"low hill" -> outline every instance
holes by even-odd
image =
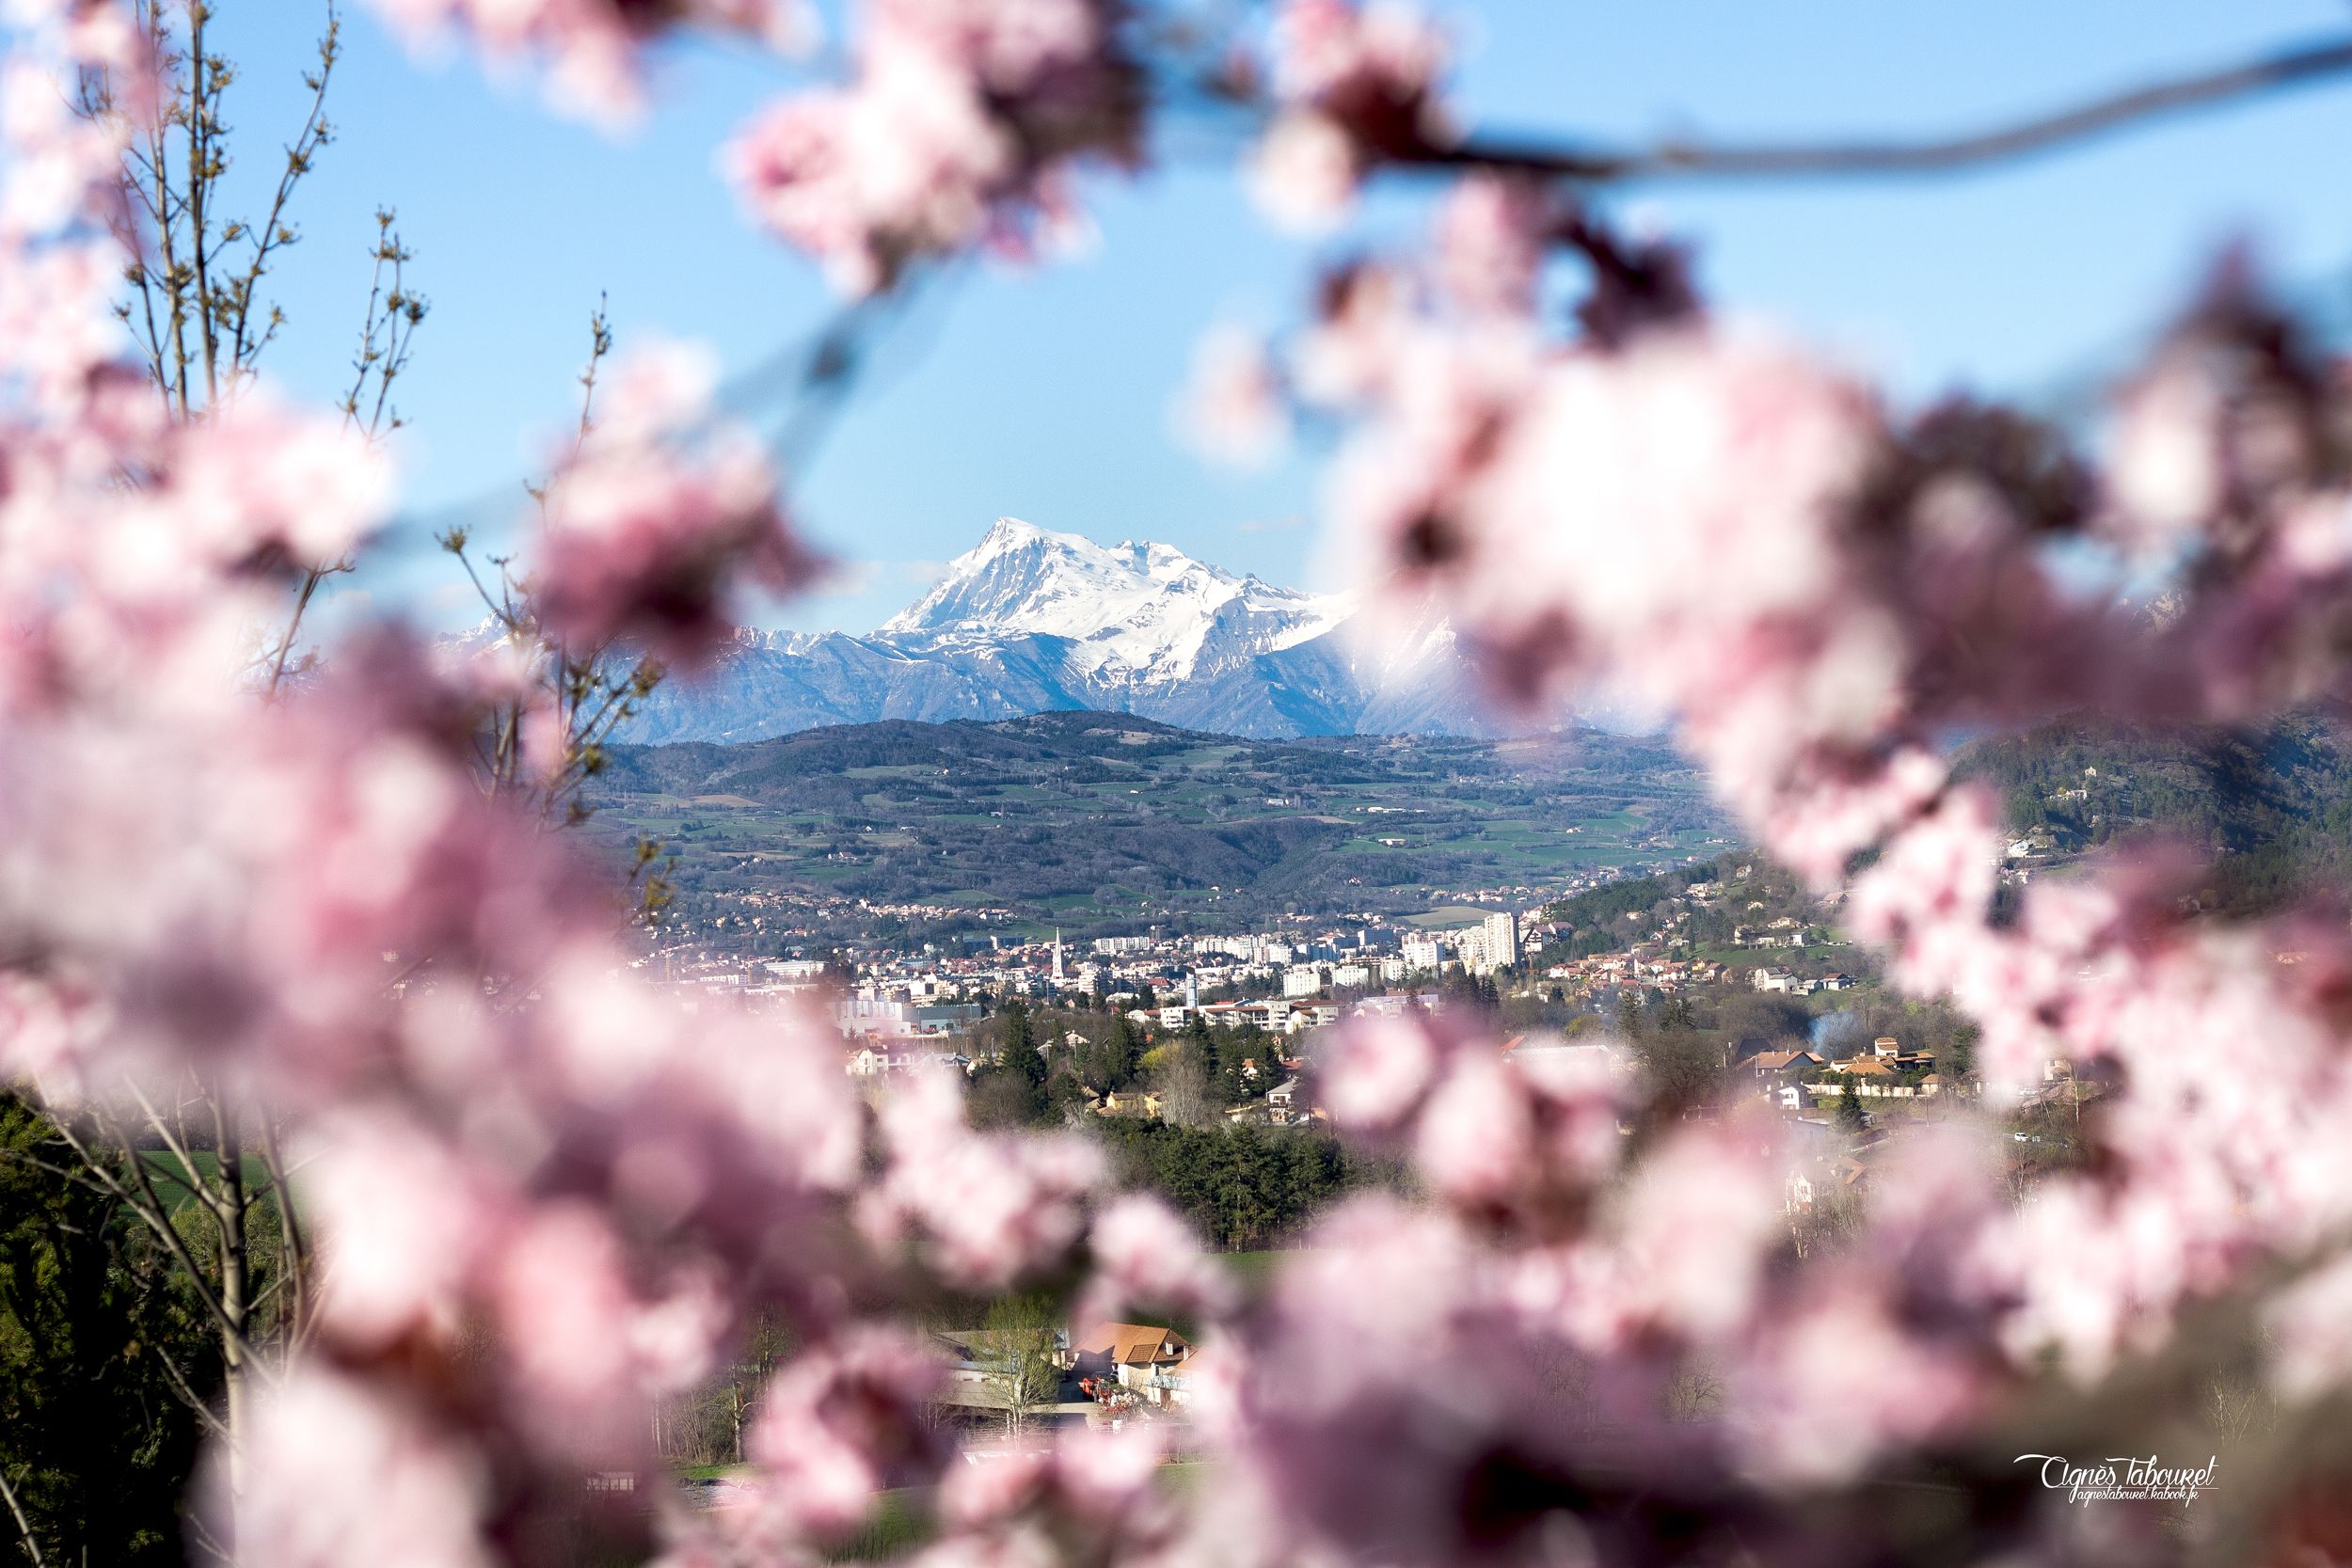
[[[644,833],[675,847],[687,905],[759,894],[930,907],[943,918],[984,909],[1023,921],[1106,932],[1174,918],[1238,927],[1294,911],[1425,911],[1438,895],[1486,889],[1555,894],[1579,872],[1667,863],[1720,842],[1724,830],[1693,768],[1660,742],[1596,732],[1498,742],[1414,736],[1259,740],[1193,732],[1123,713],[1056,712],[989,723],[891,721],[815,729],[752,744],[618,747],[592,794],[604,832]]]

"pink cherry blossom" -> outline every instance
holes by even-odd
[[[1224,325],[1204,334],[1195,345],[1190,383],[1183,393],[1177,410],[1179,430],[1190,446],[1206,457],[1239,467],[1260,467],[1282,448],[1289,433],[1279,373],[1262,340],[1241,328]]]
[[[1104,1207],[1093,1216],[1087,1235],[1097,1273],[1087,1302],[1074,1316],[1081,1321],[1097,1321],[1120,1315],[1129,1305],[1139,1305],[1215,1321],[1232,1309],[1236,1292],[1225,1267],[1205,1252],[1189,1226],[1162,1201],[1145,1195],[1128,1195]]]
[[[750,433],[726,424],[706,429],[708,380],[672,350],[656,349],[618,364],[601,422],[590,430],[544,492],[545,543],[532,584],[538,611],[548,630],[564,644],[585,651],[616,640],[641,645],[665,660],[691,668],[714,656],[734,629],[731,612],[738,580],[781,594],[812,579],[817,563],[785,522],[774,477]]]
[[[882,1139],[889,1160],[879,1180],[861,1195],[860,1221],[876,1245],[912,1248],[944,1277],[969,1288],[998,1288],[1057,1259],[1079,1238],[1084,1225],[1079,1200],[1102,1178],[1103,1159],[1094,1146],[1071,1136],[1027,1138],[975,1132],[964,1122],[959,1083],[942,1070],[911,1075],[880,1109]]]
[[[1279,115],[1254,149],[1248,172],[1249,192],[1263,214],[1281,228],[1301,234],[1316,234],[1336,227],[1351,211],[1362,174],[1359,150],[1343,127],[1331,119],[1317,113],[1296,112]]]
[[[1433,247],[1437,285],[1452,305],[1472,314],[1527,315],[1534,310],[1546,244],[1559,227],[1561,215],[1555,197],[1538,184],[1488,174],[1474,174],[1462,180],[1446,198],[1438,217]]]
[[[689,0],[658,8],[632,4],[628,0],[521,0],[521,4],[475,0],[376,0],[389,21],[421,45],[452,33],[465,35],[496,65],[544,65],[551,100],[569,112],[609,121],[631,120],[644,108],[645,56],[663,31],[689,27],[737,36],[788,54],[802,54],[813,41],[816,31],[815,8],[803,0]]]
[[[279,1568],[483,1568],[498,1560],[480,1533],[487,1502],[486,1466],[421,1405],[320,1365],[298,1370],[263,1400],[238,1461],[251,1480],[231,1500],[223,1455],[215,1455],[204,1492],[214,1539],[232,1543],[240,1560]]]
[[[914,261],[983,247],[1023,259],[1072,225],[1070,176],[1089,164],[1129,167],[1139,161],[1140,77],[1120,36],[1120,11],[1103,0],[874,0],[857,41],[853,79],[846,86],[782,99],[753,119],[727,151],[726,167],[753,218],[821,261],[837,289],[854,295],[887,289]]]
[[[1338,1124],[1370,1132],[1395,1128],[1416,1106],[1436,1079],[1440,1049],[1427,1021],[1413,1017],[1375,1017],[1354,1020],[1328,1043],[1329,1079],[1324,1090],[1327,1104]]]
[[[771,1482],[757,1528],[783,1529],[789,1538],[821,1540],[837,1536],[866,1516],[882,1488],[929,1477],[939,1462],[933,1436],[924,1418],[926,1402],[939,1377],[937,1366],[912,1337],[866,1328],[840,1343],[807,1351],[781,1374],[769,1391],[748,1445],[752,1460]]]

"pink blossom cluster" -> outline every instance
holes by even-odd
[[[756,437],[743,428],[710,421],[711,369],[707,356],[676,345],[657,345],[626,354],[611,374],[595,419],[539,496],[545,529],[530,591],[547,634],[577,656],[619,641],[690,670],[708,660],[734,632],[738,592],[748,584],[779,595],[804,585],[817,572],[817,560],[794,536],[784,518],[776,477]]]
[[[1752,1289],[1758,1230],[1739,1263],[1683,1275],[1654,1237],[1705,1235],[1724,1186],[1683,1135],[1639,1161],[1623,1189],[1658,1204],[1637,1233],[1579,1237],[1558,1302],[1574,1305],[1566,1344],[1618,1377],[1648,1338],[1730,1347],[1721,1435],[1769,1440],[1716,1457],[1727,1479],[1780,1484],[1854,1477],[1999,1408],[2044,1367],[2090,1387],[2122,1362],[2164,1352],[2183,1311],[2331,1258],[2346,1233],[2339,1122],[2346,1113],[2341,995],[2352,949],[2339,923],[2292,914],[2235,927],[2183,915],[2194,868],[2143,849],[2076,880],[2031,887],[2015,919],[1994,916],[2002,843],[1992,800],[1946,780],[1946,737],[2088,708],[2157,725],[2249,721],[2342,686],[2346,610],[2341,371],[2307,350],[2235,274],[2224,277],[2122,398],[2106,482],[2053,435],[2005,412],[1952,404],[1899,420],[1856,378],[1778,339],[1672,312],[1629,334],[1558,343],[1530,320],[1464,319],[1444,280],[1374,262],[1341,275],[1295,357],[1301,392],[1354,414],[1362,431],[1333,476],[1332,509],[1349,540],[1369,543],[1401,614],[1440,607],[1480,649],[1500,695],[1531,705],[1596,687],[1664,711],[1772,853],[1830,891],[1858,863],[1847,922],[1914,991],[1956,999],[1982,1026],[1979,1061],[1995,1095],[2039,1082],[2053,1060],[2105,1085],[2092,1171],[2048,1178],[2021,1207],[2006,1202],[1981,1149],[1885,1172],[1866,1237],[1790,1288]],[[1441,1053],[1391,1028],[1334,1062],[1333,1113],[1378,1123],[1412,1108],[1420,1167],[1438,1196],[1540,1191],[1491,1060],[1423,1101]],[[2312,1286],[2277,1314],[2279,1376],[2302,1398],[2342,1360]],[[2056,542],[2176,564],[2161,605],[2131,603],[2057,558]],[[1560,1433],[1521,1433],[1499,1399],[1474,1430],[1549,1475],[1583,1474]],[[1283,1441],[1295,1453],[1371,1418],[1423,1432],[1426,1420],[1349,1407]],[[1378,1266],[1389,1223],[1357,1230],[1337,1276]],[[1349,1490],[1325,1521],[1346,1541],[1363,1517],[1404,1528]],[[1832,1342],[1874,1374],[1823,1381],[1807,1369]],[[2260,1073],[2213,1073],[2229,1042],[2264,1041]],[[1450,1093],[1475,1094],[1479,1133],[1447,1137]],[[1931,1246],[1917,1241],[1925,1189],[1942,1194]],[[1430,1560],[1462,1547],[1432,1537]]]
[[[73,208],[0,241],[0,294],[55,329],[0,381],[0,807],[13,826],[0,855],[0,1065],[67,1117],[140,1117],[199,1094],[249,1130],[269,1125],[297,1162],[316,1245],[315,1305],[299,1354],[260,1359],[236,1446],[215,1455],[204,1527],[246,1561],[295,1563],[490,1562],[577,1508],[584,1474],[647,1465],[647,1409],[711,1370],[752,1312],[783,1316],[804,1349],[781,1386],[762,1459],[802,1503],[779,1527],[799,1541],[856,1510],[892,1465],[871,1456],[890,1424],[857,1413],[893,1397],[914,1409],[930,1372],[913,1340],[874,1338],[857,1305],[892,1299],[935,1249],[941,1275],[992,1279],[1068,1263],[1099,1175],[1086,1151],[971,1135],[956,1105],[911,1100],[878,1130],[851,1093],[824,1022],[710,1007],[693,1013],[644,981],[612,880],[476,774],[488,710],[512,695],[495,666],[450,667],[396,626],[363,626],[330,645],[316,674],[280,686],[266,666],[299,576],[360,547],[389,505],[382,464],[329,417],[294,412],[258,391],[181,420],[103,334],[74,326],[105,307],[87,272],[112,243],[98,181]],[[598,420],[549,486],[533,613],[569,638],[637,637],[682,657],[708,647],[739,579],[787,586],[803,571],[765,465],[742,440],[707,429],[699,387],[674,355],[627,361],[608,383]],[[961,1192],[1018,1194],[1014,1207],[980,1214],[930,1188],[943,1172]],[[830,1451],[787,1413],[798,1398],[840,1434]],[[901,1223],[921,1233],[915,1255],[866,1235]],[[893,1171],[859,1201],[869,1154]]]
[[[2352,599],[2344,376],[2229,275],[2122,392],[2105,473],[2029,420],[1961,403],[1899,416],[1857,376],[1770,332],[1701,319],[1669,251],[1621,245],[1534,188],[1475,180],[1448,207],[1428,265],[1366,261],[1337,274],[1279,381],[1359,426],[1332,483],[1339,527],[1401,613],[1444,609],[1506,698],[1535,707],[1597,686],[1664,711],[1769,851],[1847,901],[1847,923],[1904,985],[1966,1007],[1996,1098],[2062,1057],[2102,1094],[2087,1167],[2007,1192],[1994,1127],[1965,1120],[1898,1146],[1850,1235],[1807,1239],[1788,1221],[1780,1129],[1734,1110],[1688,1120],[1648,1104],[1615,1050],[1501,1049],[1453,1021],[1364,1020],[1329,1042],[1320,1093],[1343,1132],[1407,1164],[1417,1195],[1349,1201],[1253,1296],[1157,1200],[1116,1194],[1091,1144],[974,1130],[951,1078],[916,1078],[871,1107],[850,1090],[824,1020],[678,1005],[646,981],[608,878],[476,775],[485,713],[513,691],[496,667],[447,668],[396,626],[361,628],[274,694],[254,673],[295,575],[358,549],[387,512],[386,475],[328,420],[252,394],[178,422],[107,336],[109,131],[12,103],[0,279],[0,1063],[70,1117],[206,1092],[291,1140],[320,1251],[308,1343],[262,1368],[240,1444],[213,1456],[207,1527],[243,1560],[294,1568],[536,1560],[599,1472],[652,1471],[647,1410],[726,1361],[754,1314],[786,1322],[795,1346],[755,1418],[752,1501],[707,1517],[667,1505],[606,1524],[670,1565],[809,1562],[869,1515],[881,1487],[938,1484],[933,1568],[986,1563],[1883,1562],[1926,1553],[1889,1495],[1964,1477],[1940,1557],[2147,1563],[2176,1548],[2134,1513],[2101,1534],[2006,1470],[2012,1421],[2071,1392],[2103,1438],[2126,1373],[2177,1352],[2185,1313],[2243,1306],[2269,1339],[2259,1365],[2281,1399],[2312,1407],[2344,1391],[2352,935],[2299,911],[2231,925],[2184,915],[2191,862],[2143,850],[1997,908],[1998,821],[1990,797],[1947,778],[1948,740],[2087,707],[2153,724],[2249,720],[2343,687]],[[738,150],[751,199],[855,289],[884,286],[915,256],[1031,233],[1076,157],[1134,155],[1142,104],[1116,9],[1083,0],[881,0],[848,89],[778,109]],[[532,612],[566,642],[629,641],[691,662],[725,636],[739,582],[788,590],[807,575],[765,462],[707,418],[707,377],[660,352],[628,363],[548,489]],[[941,1369],[908,1323],[914,1303],[1040,1282],[1069,1283],[1085,1308],[1183,1311],[1206,1345],[1194,1437],[1225,1464],[1215,1509],[1184,1510],[1158,1483],[1156,1433],[1072,1435],[1026,1452],[951,1454],[927,1414]],[[1337,137],[1339,186],[1429,145],[1441,42],[1416,14],[1317,2],[1281,18],[1283,119]],[[462,18],[532,50],[637,38],[670,10],[522,9]],[[1534,309],[1543,265],[1565,244],[1594,263],[1583,336],[1561,340]],[[2174,574],[2162,605],[2135,603],[2058,562],[2056,545]],[[50,72],[111,56],[119,37],[75,7],[42,31]],[[1263,418],[1279,377],[1238,354],[1214,378]],[[2261,1072],[2207,1070],[2256,1040]]]
[[[1122,38],[1125,8],[1116,0],[869,0],[850,83],[781,100],[745,126],[726,154],[730,174],[755,220],[820,261],[837,288],[855,295],[887,288],[915,261],[981,247],[1024,258],[1073,232],[1081,222],[1072,182],[1087,162],[1132,168],[1141,161],[1144,80]]]
[[[1329,224],[1347,210],[1363,177],[1382,159],[1409,158],[1444,142],[1450,132],[1435,91],[1452,53],[1448,36],[1411,0],[1285,0],[1275,15],[1271,53],[1275,117],[1254,155],[1250,179],[1261,204],[1273,217],[1294,227],[1311,229]]]
[[[740,39],[781,52],[799,55],[812,45],[817,30],[816,8],[804,0],[375,0],[386,19],[418,43],[431,43],[449,34],[464,35],[495,64],[544,66],[550,99],[571,113],[612,122],[632,119],[644,108],[646,53],[666,33],[689,28]]]

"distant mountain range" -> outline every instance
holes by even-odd
[[[1067,709],[1126,712],[1200,731],[1263,738],[1360,734],[1484,736],[1501,733],[1477,705],[1450,626],[1435,616],[1372,651],[1348,633],[1356,600],[1281,588],[1199,562],[1166,545],[1130,542],[1111,546],[1004,517],[924,597],[871,633],[745,633],[707,676],[664,684],[627,732],[628,741],[751,741],[823,725],[893,721],[996,720]]]

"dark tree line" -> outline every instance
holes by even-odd
[[[1321,1130],[1241,1127],[1192,1129],[1136,1120],[1106,1119],[1097,1133],[1111,1148],[1125,1183],[1159,1193],[1220,1249],[1246,1250],[1275,1244],[1295,1235],[1315,1212],[1350,1191],[1402,1181],[1396,1167],[1347,1148]]]

